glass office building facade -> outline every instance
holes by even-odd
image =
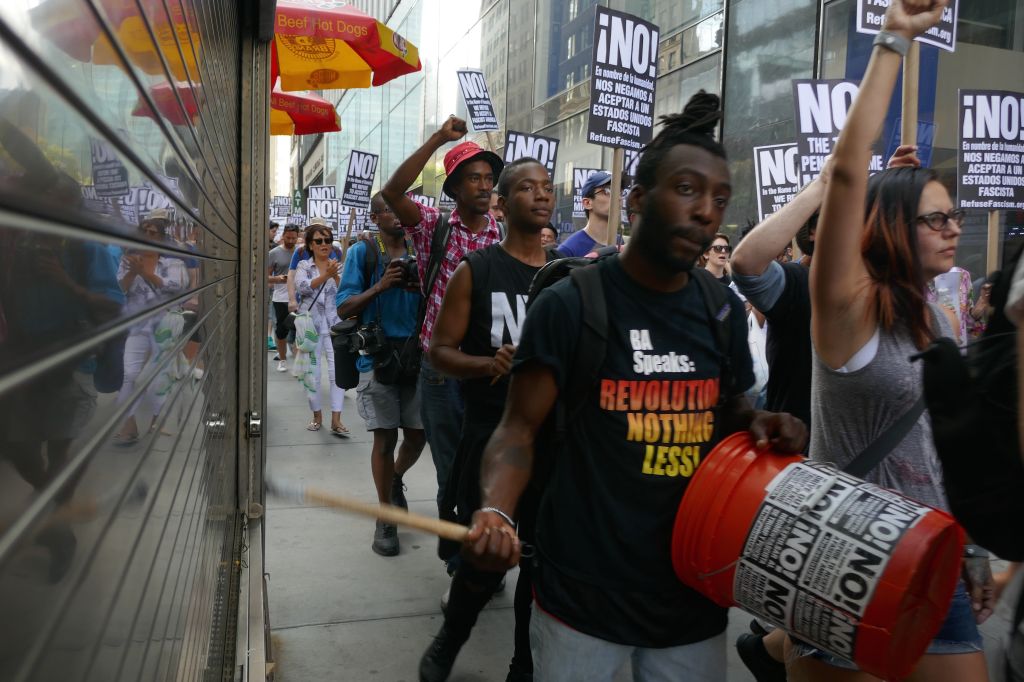
[[[424,70],[373,90],[327,93],[338,105],[344,131],[296,144],[292,160],[296,187],[322,182],[342,187],[351,148],[380,153],[377,186],[452,113],[465,116],[455,72],[464,67],[483,69],[502,130],[491,137],[499,153],[505,130],[532,132],[560,139],[555,179],[558,194],[556,220],[564,230],[578,229],[585,221],[572,218],[572,168],[611,167],[612,150],[585,142],[595,6],[602,4],[643,17],[661,28],[656,114],[678,111],[699,88],[723,94],[725,114],[722,131],[733,174],[734,193],[724,227],[733,234],[757,214],[752,147],[795,140],[792,78],[861,78],[872,39],[855,31],[855,0],[606,0],[465,0],[456,4],[434,0],[403,0],[383,5],[388,24],[419,47]],[[1024,0],[979,0],[961,3],[956,53],[948,53],[924,45],[921,58],[920,117],[935,131],[932,163],[944,180],[955,186],[956,91],[960,86],[1024,91]],[[986,216],[982,212],[968,220],[960,262],[980,271],[985,247]],[[443,178],[441,151],[427,166],[414,189],[437,196]],[[1019,211],[1001,213],[1001,235],[1013,237],[1024,221]],[[470,137],[487,146],[485,134],[470,132]]]

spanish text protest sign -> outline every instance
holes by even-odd
[[[332,185],[313,185],[308,188],[307,209],[307,216],[310,221],[317,218],[324,219],[333,229],[338,223],[339,204],[336,195],[336,187]]]
[[[659,30],[657,26],[632,15],[598,6],[596,15],[587,142],[599,145],[637,150],[651,140],[654,124],[654,109],[658,56]]]
[[[829,80],[793,79],[793,85],[799,164],[800,186],[806,184],[819,175],[825,159],[832,151],[859,88],[855,81],[836,79]],[[882,154],[874,153],[869,164],[870,173],[883,170]]]
[[[958,200],[959,207],[992,210],[1009,209],[1024,210],[1024,94],[1005,91],[960,89],[959,94]]]
[[[368,208],[370,203],[371,191],[379,158],[377,154],[352,149],[350,156],[348,170],[341,202],[344,206],[353,207]]]
[[[497,119],[483,72],[478,69],[457,70],[457,74],[461,92],[465,101],[473,129],[478,132],[499,130]]]
[[[753,147],[757,193],[759,220],[763,220],[780,209],[791,200],[800,189],[798,147],[794,142]]]
[[[951,52],[955,50],[958,9],[958,0],[953,0],[943,11],[940,22],[923,34],[916,38],[919,42],[931,45]],[[890,4],[890,0],[858,0],[857,13],[857,31],[866,34],[876,34],[881,31],[885,12]]]
[[[536,159],[545,166],[550,174],[554,177],[559,140],[541,135],[534,135],[510,130],[507,134],[504,152],[504,160],[507,164],[520,158],[531,157]]]

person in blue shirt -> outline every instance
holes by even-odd
[[[587,219],[586,226],[573,234],[557,247],[558,253],[564,257],[582,257],[606,245],[604,241],[607,237],[608,224],[611,202],[611,189],[612,173],[602,170],[592,174],[583,185],[581,189],[582,203]],[[615,243],[621,244],[622,240],[620,235]]]
[[[406,260],[413,255],[412,246],[397,218],[378,193],[371,198],[370,218],[379,227],[379,234],[356,243],[348,251],[336,300],[339,316],[344,319],[358,315],[362,325],[377,324],[389,341],[384,353],[358,358],[360,381],[357,387],[357,408],[373,438],[371,454],[371,470],[379,501],[408,509],[402,478],[418,459],[426,442],[421,416],[417,377],[420,364],[418,336],[419,280],[409,275],[416,272],[415,263]],[[394,556],[400,552],[396,526],[378,521],[371,549],[382,556]],[[385,352],[404,369],[398,377],[390,376],[380,368]],[[395,460],[399,426],[403,431],[403,440]]]

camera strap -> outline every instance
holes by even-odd
[[[382,239],[379,232],[373,236],[377,249],[375,250],[368,245],[366,251],[366,256],[364,260],[364,281],[367,289],[373,284],[377,275],[378,259],[381,264],[381,277],[392,260]],[[381,306],[380,299],[378,295],[374,300],[376,311],[376,324],[381,325]],[[414,251],[408,236],[404,236],[404,242],[407,256],[414,256]]]

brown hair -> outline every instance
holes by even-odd
[[[333,233],[329,227],[322,225],[312,225],[307,227],[304,234],[304,247],[308,253],[313,254],[313,248],[312,240],[317,233],[321,232],[327,235],[329,240],[333,242]]]
[[[861,250],[865,265],[876,291],[876,309],[879,325],[888,332],[900,325],[905,325],[916,347],[921,350],[935,337],[930,324],[925,291],[926,283],[917,244],[916,219],[922,193],[927,183],[938,180],[936,174],[930,168],[891,168],[872,176],[868,181],[866,211],[866,228],[862,239]]]

